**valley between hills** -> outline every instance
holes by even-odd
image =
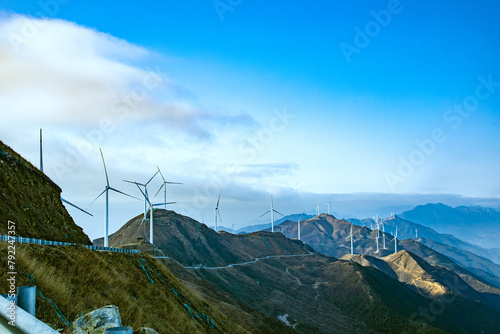
[[[285,220],[275,227],[275,232],[263,231],[241,234],[218,232],[193,219],[170,210],[154,209],[154,245],[149,242],[150,221],[139,214],[131,219],[108,238],[110,247],[141,250],[139,254],[93,252],[80,246],[17,245],[17,259],[18,285],[37,285],[38,318],[63,333],[73,333],[72,322],[80,315],[110,304],[120,308],[124,324],[135,327],[149,327],[160,333],[497,333],[500,327],[500,293],[497,263],[473,253],[426,237],[395,239],[390,233],[379,234],[379,250],[376,245],[377,231],[324,213],[301,221],[301,240],[297,240],[297,221]],[[4,193],[0,198],[0,216],[2,221],[16,220],[19,235],[35,238],[46,238],[89,245],[90,240],[68,215],[60,200],[61,189],[36,168],[1,142],[0,184]],[[7,271],[2,270],[0,284],[1,291],[7,290]],[[387,222],[399,225],[403,236],[405,220],[395,217]],[[7,267],[6,244],[1,242],[3,268]],[[354,254],[350,254],[351,230]],[[102,246],[102,238],[93,244]]]

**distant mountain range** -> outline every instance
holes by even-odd
[[[448,233],[468,242],[486,248],[498,247],[500,238],[500,212],[493,209],[478,206],[470,207],[461,206],[454,208],[440,203],[417,206],[413,209],[397,215],[404,219],[430,227],[441,233]]]
[[[384,220],[385,230],[395,231],[395,226],[398,226],[398,250],[406,249],[400,240],[405,239],[405,236],[412,235],[418,242],[417,244],[423,247],[427,246],[448,257],[483,280],[500,287],[500,265],[471,252],[426,238],[421,237],[415,238],[414,230],[418,225],[418,230],[439,240],[449,241],[457,239],[450,236],[441,238],[441,235],[431,229],[410,222],[397,217]],[[330,215],[323,214],[301,222],[301,240],[305,242],[321,253],[339,258],[350,253],[350,240],[349,236],[351,223],[345,220],[339,220]],[[393,236],[388,233],[379,232],[379,252],[377,252],[376,243],[377,232],[364,226],[365,222],[360,225],[353,225],[353,237],[354,253],[381,257],[394,253],[394,245]],[[279,231],[289,238],[297,238],[298,222],[287,221],[275,227],[275,231]],[[409,251],[416,252],[414,247]],[[383,248],[385,235],[385,249]]]
[[[340,255],[349,252],[349,243],[346,239],[352,226],[357,246],[366,249],[370,255],[345,256],[341,260],[321,254],[301,241],[287,238],[281,233],[260,232],[238,235],[222,232],[217,233],[203,224],[170,211],[159,209],[154,214],[155,248],[147,242],[149,222],[141,223],[142,214],[129,221],[109,239],[111,245],[118,247],[137,248],[155,255],[170,258],[161,260],[185,284],[195,290],[204,298],[224,309],[231,318],[239,319],[239,323],[252,333],[360,333],[400,332],[413,333],[468,333],[493,332],[500,327],[500,290],[427,246],[411,240],[397,241],[402,250],[394,254],[393,244],[386,244],[388,249],[376,253],[375,231],[325,214],[304,220],[301,227],[303,239],[311,239],[311,246],[322,246],[324,250]],[[297,222],[285,221],[275,228],[295,239]],[[447,302],[430,321],[422,315],[422,310],[429,310],[430,305],[442,305],[443,301]],[[405,248],[413,247],[414,253]]]

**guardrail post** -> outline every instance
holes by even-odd
[[[36,287],[34,286],[22,286],[17,288],[18,296],[18,306],[23,309],[28,313],[35,317],[36,309]]]

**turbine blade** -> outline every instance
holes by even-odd
[[[156,175],[158,174],[159,170],[149,179],[149,180],[147,183],[146,181],[145,185],[149,184],[149,182],[151,182]]]
[[[218,210],[219,203],[220,199],[220,195],[219,195],[216,207],[216,210]]]
[[[68,201],[61,197],[61,201],[72,206],[85,213],[91,216],[93,216],[93,215],[77,206],[74,204]]]
[[[102,195],[108,190],[108,187],[106,187],[96,198],[92,201],[86,209],[88,210],[89,207]]]
[[[273,211],[281,215],[281,216],[285,216],[284,215],[277,211],[273,209]]]
[[[102,150],[103,149],[99,148],[101,155],[104,167],[106,178],[107,185],[109,188],[109,180],[106,167],[103,155]]]
[[[175,204],[178,202],[166,202],[168,203],[163,203],[153,204],[150,206],[157,206],[164,205]]]
[[[164,183],[171,184],[182,184],[184,183],[174,182],[166,182]]]
[[[136,182],[137,189],[138,188],[145,198],[147,202],[151,205],[150,200],[149,202],[149,198],[143,190],[142,192],[142,190]]]
[[[140,199],[133,196],[127,194],[114,188],[110,187],[109,188],[109,189],[122,194],[135,199],[140,200]]]
[[[135,181],[123,180],[125,182],[138,185],[143,185]]]
[[[267,211],[263,214],[259,217],[261,217],[265,215],[270,212],[272,211],[270,210]]]
[[[165,185],[165,181],[160,187],[154,197],[156,197],[160,191]]]
[[[163,182],[166,182],[164,178],[158,165],[157,164],[157,168],[160,174],[162,179],[163,179]]]

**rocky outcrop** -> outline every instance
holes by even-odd
[[[121,327],[122,323],[118,307],[113,305],[109,305],[93,311],[81,317],[77,318],[73,324],[74,331],[72,332],[75,334],[102,334],[106,329],[116,327]]]

